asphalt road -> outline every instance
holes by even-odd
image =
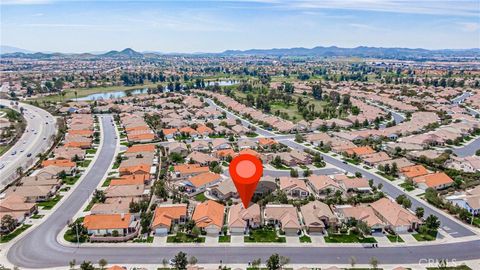
[[[13,181],[17,176],[16,169],[21,166],[25,170],[36,162],[38,153],[43,153],[50,147],[53,142],[51,137],[56,134],[56,122],[52,115],[48,112],[37,107],[24,103],[20,103],[18,107],[13,107],[8,100],[1,99],[0,104],[14,109],[20,111],[20,106],[27,110],[24,111],[24,117],[27,123],[27,125],[24,133],[14,146],[13,146],[5,153],[0,158],[0,190]]]
[[[390,197],[395,198],[403,193],[411,200],[412,204],[411,210],[422,206],[425,210],[425,216],[432,214],[436,215],[441,222],[441,227],[453,237],[457,238],[458,237],[471,236],[476,234],[455,220],[450,219],[442,212],[438,210],[426,202],[414,196],[410,196],[399,189],[389,181],[382,178],[362,168],[358,168],[342,161],[331,157],[320,152],[323,157],[325,162],[351,173],[359,172],[368,179],[372,179],[377,186],[381,182],[383,185],[382,191],[390,196]],[[296,149],[312,149],[305,146],[289,140],[281,140],[282,143]]]
[[[474,140],[458,148],[455,148],[452,150],[457,156],[462,157],[470,156],[475,155],[475,152],[480,149],[480,137],[479,137]]]
[[[63,246],[57,242],[56,237],[67,223],[79,210],[101,180],[114,157],[116,141],[114,129],[110,123],[111,116],[100,117],[104,127],[102,131],[105,143],[99,151],[99,156],[85,177],[71,194],[44,222],[17,241],[8,251],[7,257],[10,262],[20,267],[39,268],[66,266],[70,260],[74,259],[78,262],[85,260],[96,262],[103,257],[111,264],[161,264],[163,258],[171,258],[180,251],[186,252],[190,256],[196,256],[199,263],[207,264],[219,263],[221,259],[225,264],[244,263],[260,257],[264,261],[273,253],[278,253],[289,257],[292,264],[298,263],[307,264],[343,264],[348,263],[351,256],[356,256],[359,264],[368,263],[371,257],[375,256],[381,264],[386,263],[393,264],[418,263],[427,260],[443,259],[460,261],[480,259],[480,239],[467,242],[430,245],[426,246],[412,246],[382,247],[374,249],[361,247],[332,247],[327,245],[320,247],[290,247],[286,245],[282,247],[263,245],[236,247],[223,246],[211,247],[199,245],[194,247],[188,246],[148,247],[144,246],[118,247],[81,247]],[[339,166],[353,172],[359,170],[354,167],[340,162]],[[326,161],[336,165],[337,159],[325,157]],[[375,180],[375,176],[362,171],[365,176]],[[457,229],[459,225],[452,221],[452,227]],[[461,226],[458,230],[463,231]],[[388,187],[388,183],[383,184]]]
[[[417,197],[411,196],[405,193],[392,184],[391,182],[380,177],[362,168],[358,168],[349,164],[342,163],[343,161],[329,156],[317,151],[320,153],[326,162],[345,171],[352,173],[359,172],[365,177],[373,180],[376,185],[382,182],[383,186],[382,191],[389,195],[391,197],[395,198],[399,195],[404,194],[408,196],[412,203],[412,209],[419,207],[423,207],[425,210],[425,215],[434,214],[440,219],[442,228],[453,237],[471,236],[476,234],[459,222],[461,221],[452,220],[443,213]],[[315,150],[304,145],[297,143],[289,138],[275,138],[279,141],[288,146],[298,150],[304,150],[306,149]],[[210,105],[226,112],[228,117],[236,118],[242,120],[242,124],[246,126],[254,125],[246,120],[241,119],[237,116],[227,111],[209,99],[206,100]],[[274,137],[279,136],[271,132],[257,127],[257,133],[261,134],[265,136]]]

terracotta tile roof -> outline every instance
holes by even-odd
[[[277,141],[271,138],[259,138],[258,141],[259,144],[263,146],[268,146],[272,145],[277,144]]]
[[[173,219],[178,219],[182,216],[186,216],[187,214],[187,205],[185,204],[180,204],[176,205],[160,205],[155,209],[154,218],[152,224],[152,228],[154,228],[160,226],[170,227]]]
[[[383,198],[381,199],[370,204],[370,205],[379,216],[390,225],[395,226],[410,226],[413,222],[418,223],[419,221],[417,217],[409,211],[398,204],[394,202],[387,198]]]
[[[189,178],[189,182],[193,184],[197,188],[207,184],[218,180],[221,179],[221,176],[222,175],[211,172],[207,172],[193,176]]]
[[[110,183],[110,186],[123,185],[140,185],[144,184],[145,181],[149,179],[150,175],[148,174],[134,174],[130,175],[126,175],[120,178],[116,179],[112,179]]]
[[[177,131],[178,133],[178,129],[176,128],[168,128],[170,129],[165,128],[167,129],[162,129],[162,131],[165,136],[176,133]]]
[[[139,164],[141,165],[132,166],[122,167],[119,169],[120,173],[123,173],[132,174],[140,171],[142,173],[150,173],[150,165],[146,164]]]
[[[77,135],[90,136],[93,134],[93,131],[88,129],[84,129],[82,130],[69,130],[68,133],[73,135]]]
[[[427,169],[422,165],[412,165],[414,166],[410,166],[402,168],[401,167],[401,172],[408,178],[412,178],[428,174],[429,173]]]
[[[413,178],[413,181],[417,183],[423,183],[427,185],[427,187],[435,188],[436,187],[444,185],[449,185],[453,183],[454,181],[446,174],[442,172],[438,172],[440,173],[435,173],[424,175],[417,177]]]
[[[204,125],[201,125],[197,127],[196,131],[201,134],[207,133],[208,134],[213,133],[213,130],[208,127]]]
[[[130,147],[126,150],[126,153],[130,153],[145,152],[154,152],[155,150],[155,145],[153,144],[138,144]]]
[[[198,164],[180,164],[182,165],[178,165],[174,166],[174,170],[175,172],[179,172],[182,174],[187,174],[202,173],[210,171],[208,166],[201,166]]]
[[[131,216],[130,214],[100,214],[98,215],[89,215],[85,216],[83,223],[85,227],[89,230],[112,229],[126,229],[129,227]]]
[[[214,154],[218,157],[226,157],[228,156],[235,157],[236,155],[235,151],[233,149],[229,148],[230,149],[224,149],[215,151]]]
[[[196,206],[192,219],[195,221],[197,227],[202,228],[209,227],[207,226],[214,225],[220,228],[223,226],[224,218],[224,214],[225,208],[223,205],[211,200],[208,200]]]
[[[360,147],[356,147],[348,149],[345,151],[348,155],[352,155],[355,154],[359,156],[370,154],[372,154],[376,152],[377,151],[373,150],[370,146],[364,146]]]
[[[67,167],[72,168],[76,166],[76,163],[69,160],[61,159],[54,159],[50,160],[46,160],[42,162],[42,166],[45,167],[50,166]]]

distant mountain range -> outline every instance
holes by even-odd
[[[394,48],[368,47],[362,46],[354,48],[342,48],[334,46],[326,47],[319,46],[310,49],[301,47],[297,48],[252,49],[248,50],[229,50],[219,53],[204,53],[186,54],[178,53],[175,55],[200,55],[223,56],[247,56],[251,55],[260,56],[272,56],[276,57],[289,56],[341,57],[381,58],[386,58],[403,59],[448,57],[449,58],[455,57],[462,58],[480,58],[480,48],[470,49],[453,49],[431,50],[417,48],[413,49],[409,48]],[[119,51],[114,50],[104,53],[94,54],[96,53],[80,53],[76,54],[60,53],[46,53],[38,52],[34,53],[26,50],[8,46],[1,46],[0,51],[3,57],[36,59],[65,58],[94,59],[108,58],[117,59],[140,59],[144,58],[149,59],[156,58],[166,54],[159,52],[138,52],[130,48]]]

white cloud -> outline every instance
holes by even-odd
[[[31,5],[44,4],[48,4],[52,2],[51,0],[0,0],[0,5]]]
[[[469,32],[474,32],[480,30],[480,25],[479,23],[471,22],[458,22],[460,23],[456,23],[461,26],[462,31]]]
[[[273,5],[281,8],[306,10],[323,9],[333,9],[356,10],[398,13],[421,14],[460,16],[480,16],[480,2],[477,0],[459,0],[455,1],[443,0],[425,0],[421,1],[407,0],[324,0],[320,1],[310,0],[301,0],[297,1],[275,1],[269,2]],[[266,1],[259,0],[260,3],[265,3]]]

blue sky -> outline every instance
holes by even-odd
[[[480,48],[480,0],[437,1],[429,0],[420,1],[400,0],[344,0],[292,1],[270,0],[228,1],[66,1],[44,0],[1,0],[1,44],[37,51],[81,52],[104,51],[129,47],[139,51],[186,52],[217,52],[229,49],[273,48],[328,46],[350,47],[365,46],[400,47],[437,49],[444,48]]]

